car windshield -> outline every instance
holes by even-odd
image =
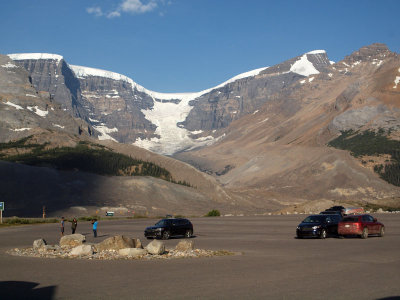
[[[161,220],[154,225],[156,226],[166,226],[167,224],[166,220]]]
[[[326,216],[320,215],[318,216],[310,216],[303,220],[303,223],[319,223],[323,222],[326,218]]]

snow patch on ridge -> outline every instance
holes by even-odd
[[[5,104],[13,107],[17,109],[18,110],[20,110],[25,109],[19,105],[15,104],[11,102],[8,101],[3,104]]]
[[[17,54],[8,54],[7,56],[13,60],[37,60],[41,59],[46,60],[55,60],[59,62],[59,60],[60,62],[63,58],[64,57],[56,54],[42,53],[19,53]]]
[[[46,116],[48,113],[48,111],[41,110],[38,106],[33,106],[35,107],[28,106],[27,109],[42,117],[46,117]]]
[[[326,54],[326,51],[324,50],[315,50],[311,51],[306,53],[307,54]]]
[[[1,67],[9,69],[7,68],[17,68],[19,67],[13,64],[8,62],[7,64],[3,65],[1,65]]]
[[[317,74],[321,73],[314,67],[314,65],[307,59],[307,52],[298,60],[291,66],[290,71],[307,77],[311,75]],[[314,53],[308,53],[309,54],[316,54]],[[319,51],[321,50],[317,50],[315,51]]]
[[[18,129],[9,129],[16,132],[22,131],[31,130],[31,128],[20,128]]]
[[[109,135],[107,133],[118,132],[118,130],[117,128],[113,128],[111,129],[103,125],[99,125],[101,126],[93,126],[93,128],[97,130],[97,131],[102,134],[97,138],[100,140],[111,140],[117,142],[116,140]]]

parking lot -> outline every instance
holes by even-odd
[[[374,214],[386,227],[386,237],[371,237],[364,240],[359,238],[295,239],[296,227],[306,215],[208,218],[192,218],[195,234],[194,240],[196,248],[233,251],[238,255],[206,258],[159,260],[119,260],[111,261],[68,259],[48,259],[10,256],[4,252],[10,248],[31,246],[34,239],[43,238],[50,244],[59,243],[59,224],[34,225],[0,228],[0,298],[11,299],[25,298],[60,299],[185,299],[197,298],[230,299],[400,299],[400,214]],[[156,224],[156,219],[136,219],[132,220],[100,220],[97,241],[119,234],[140,238],[145,245],[149,242],[143,237],[144,227]],[[87,235],[87,242],[95,242],[91,231],[90,222],[80,222],[76,231]],[[174,247],[181,239],[171,239],[165,242],[168,249]],[[70,223],[66,223],[66,233],[70,234]]]

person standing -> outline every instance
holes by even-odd
[[[76,234],[75,233],[77,226],[77,220],[75,217],[72,221],[71,230],[72,228],[72,234]]]
[[[62,217],[61,220],[60,228],[61,232],[61,236],[65,235],[64,234],[64,223],[65,225],[64,217]]]
[[[94,237],[96,238],[97,236],[97,229],[98,223],[97,219],[93,219],[95,220],[92,220],[93,228]]]

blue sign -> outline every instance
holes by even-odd
[[[4,209],[4,202],[0,202],[0,210],[3,211]]]

